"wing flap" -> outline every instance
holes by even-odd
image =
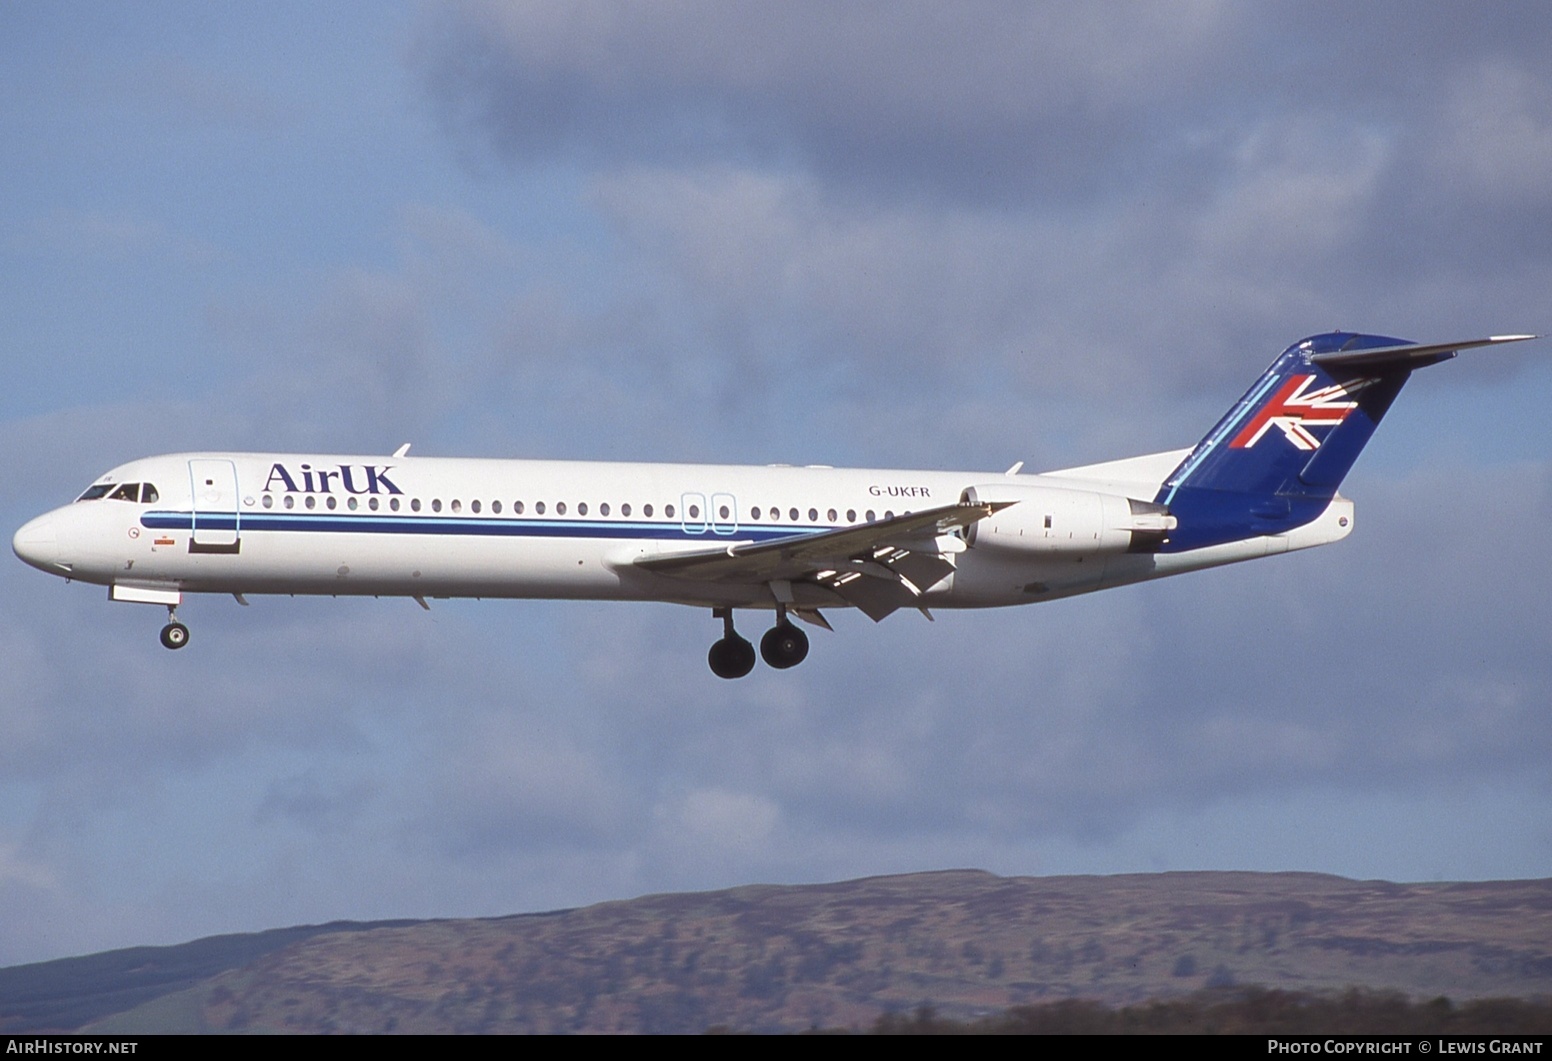
[[[854,574],[830,583],[830,587],[876,623],[903,607],[915,607],[917,596],[898,580],[889,581],[860,574]]]

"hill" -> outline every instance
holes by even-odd
[[[884,1012],[909,1012],[926,1002],[944,1017],[969,1018],[1014,1006],[1074,997],[1119,1004],[1191,994],[1205,988],[1251,983],[1291,991],[1324,991],[1354,986],[1421,997],[1552,996],[1552,881],[1399,884],[1316,875],[1204,872],[1098,877],[1003,878],[977,871],[946,871],[805,886],[752,886],[707,893],[653,896],[552,913],[319,930],[88,1026],[93,1032],[282,1031],[436,1032],[697,1031],[719,1024],[747,1030],[800,1030],[815,1026],[869,1027]],[[2,991],[0,1012],[17,1012]]]

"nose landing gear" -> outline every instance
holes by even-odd
[[[190,635],[188,627],[176,619],[176,606],[168,606],[168,622],[162,629],[160,633],[160,641],[167,649],[174,650],[184,647],[188,642]]]

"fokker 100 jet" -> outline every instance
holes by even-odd
[[[760,656],[774,669],[803,661],[809,642],[793,618],[829,629],[824,610],[854,607],[877,622],[900,609],[995,607],[1044,601],[1338,541],[1352,530],[1353,506],[1336,489],[1412,372],[1466,350],[1536,337],[1513,334],[1457,343],[1418,344],[1381,336],[1335,332],[1290,345],[1195,447],[1039,474],[1021,474],[1022,462],[1001,473],[409,457],[407,443],[390,456],[196,453],[149,457],[114,468],[71,503],[28,522],[14,536],[13,549],[26,563],[66,579],[108,586],[110,599],[166,606],[162,644],[181,649],[190,633],[176,615],[186,593],[287,594],[400,596],[415,599],[482,597],[664,601],[708,608],[724,625],[708,656],[712,671],[725,679],[745,676],[756,665],[755,647],[735,631],[734,610],[774,611],[775,623],[760,641]]]

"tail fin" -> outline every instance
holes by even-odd
[[[1308,338],[1289,347],[1164,482],[1156,500],[1167,506],[1179,523],[1162,550],[1172,552],[1291,530],[1318,517],[1335,495],[1336,490],[1414,369],[1453,358],[1458,350],[1534,338],[1527,335],[1501,336],[1450,344],[1415,344],[1383,336],[1336,332]]]

